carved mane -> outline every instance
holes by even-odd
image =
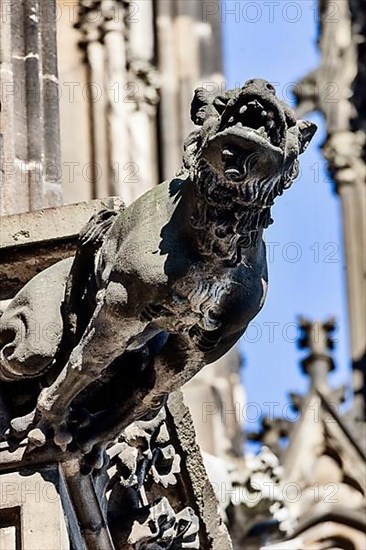
[[[238,188],[225,186],[225,180],[212,170],[211,166],[202,158],[198,163],[194,179],[196,199],[196,208],[190,222],[197,232],[200,252],[205,255],[213,255],[225,260],[227,265],[234,266],[241,262],[243,249],[256,246],[260,229],[268,227],[272,222],[270,206],[261,208],[254,206],[249,197],[254,194],[254,189],[258,182],[248,177],[247,198],[243,200]],[[277,182],[269,181],[266,185],[266,201],[273,193],[273,188],[277,187]]]

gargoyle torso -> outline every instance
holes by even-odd
[[[150,322],[149,331],[162,330],[172,333],[188,333],[192,330],[213,331],[219,329],[222,323],[244,327],[260,308],[264,300],[267,276],[264,244],[260,238],[255,246],[247,249],[245,257],[235,265],[224,261],[209,250],[202,254],[202,245],[195,226],[197,217],[195,199],[190,178],[186,177],[163,183],[157,189],[152,203],[147,193],[127,209],[121,217],[115,221],[106,241],[100,251],[96,270],[100,288],[111,278],[126,288],[129,302],[127,307],[143,321]],[[228,254],[233,246],[229,241]],[[234,232],[230,240],[238,238]],[[113,264],[112,273],[107,269]]]

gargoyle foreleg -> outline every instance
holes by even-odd
[[[64,449],[72,439],[67,427],[70,405],[77,395],[98,379],[103,371],[115,358],[123,353],[129,340],[135,335],[142,331],[145,325],[140,321],[126,318],[124,324],[121,310],[113,307],[108,299],[108,290],[100,292],[97,298],[97,305],[92,318],[79,343],[73,350],[65,366],[52,385],[44,389],[39,396],[34,418],[28,428],[32,428],[28,435],[30,440],[34,439],[37,444],[42,444],[45,439],[46,432],[51,426],[54,431],[54,442]],[[12,423],[14,429],[17,425],[15,419]]]

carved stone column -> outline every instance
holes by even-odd
[[[80,0],[79,5],[79,17],[76,25],[81,34],[80,43],[85,49],[85,62],[88,68],[87,81],[86,86],[90,95],[89,102],[89,111],[91,122],[91,159],[93,187],[92,194],[98,198],[114,194],[118,194],[124,198],[124,189],[122,184],[124,169],[129,160],[129,145],[127,127],[128,111],[124,96],[126,85],[126,68],[127,58],[125,38],[126,30],[126,7],[128,3],[123,0],[110,2],[104,0],[91,2]]]
[[[58,83],[56,41],[56,16],[54,0],[44,3],[37,0],[25,0],[14,3],[6,0],[1,3],[1,15],[0,20],[1,33],[0,63],[1,109],[0,135],[2,144],[0,148],[0,176],[1,180],[0,211],[2,215],[39,209],[43,207],[62,204],[59,125]]]
[[[365,419],[365,396],[366,392],[365,373],[366,328],[365,277],[364,268],[366,244],[366,197],[365,188],[366,176],[365,91],[365,55],[364,46],[366,31],[363,2],[338,0],[325,0],[320,3],[320,25],[319,46],[322,58],[319,68],[307,76],[297,86],[295,92],[298,98],[300,115],[315,109],[324,113],[327,130],[327,138],[323,148],[324,154],[342,204],[344,239],[347,273],[348,301],[352,358],[354,370],[355,415]]]
[[[153,0],[138,0],[132,4],[132,8],[128,22],[128,72],[127,97],[131,111],[128,121],[128,130],[129,134],[131,163],[129,168],[131,184],[129,186],[130,195],[129,200],[133,200],[153,186],[159,181],[158,150],[157,137],[158,133],[157,122],[157,110],[159,101],[160,83],[160,77],[154,61],[155,55],[154,12]]]
[[[177,99],[178,95],[178,85],[177,70],[175,54],[174,19],[174,3],[163,0],[156,0],[157,55],[162,82],[160,110],[160,151],[162,179],[166,179],[172,176],[179,165],[181,157],[180,150],[181,144],[179,130],[178,109]]]
[[[87,86],[95,97],[89,102],[91,125],[91,142],[93,174],[93,195],[97,197],[118,194],[128,204],[158,181],[156,142],[156,106],[158,102],[158,90],[159,84],[156,72],[152,64],[154,53],[153,14],[151,1],[132,2],[128,0],[100,1],[89,2],[81,0],[79,4],[79,18],[76,25],[82,34],[81,41],[85,51],[85,62],[88,68]]]

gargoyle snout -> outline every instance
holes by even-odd
[[[262,79],[251,79],[246,82],[242,88],[244,91],[255,94],[256,93],[260,95],[264,94],[269,93],[276,96],[276,91],[274,86],[266,80]]]

